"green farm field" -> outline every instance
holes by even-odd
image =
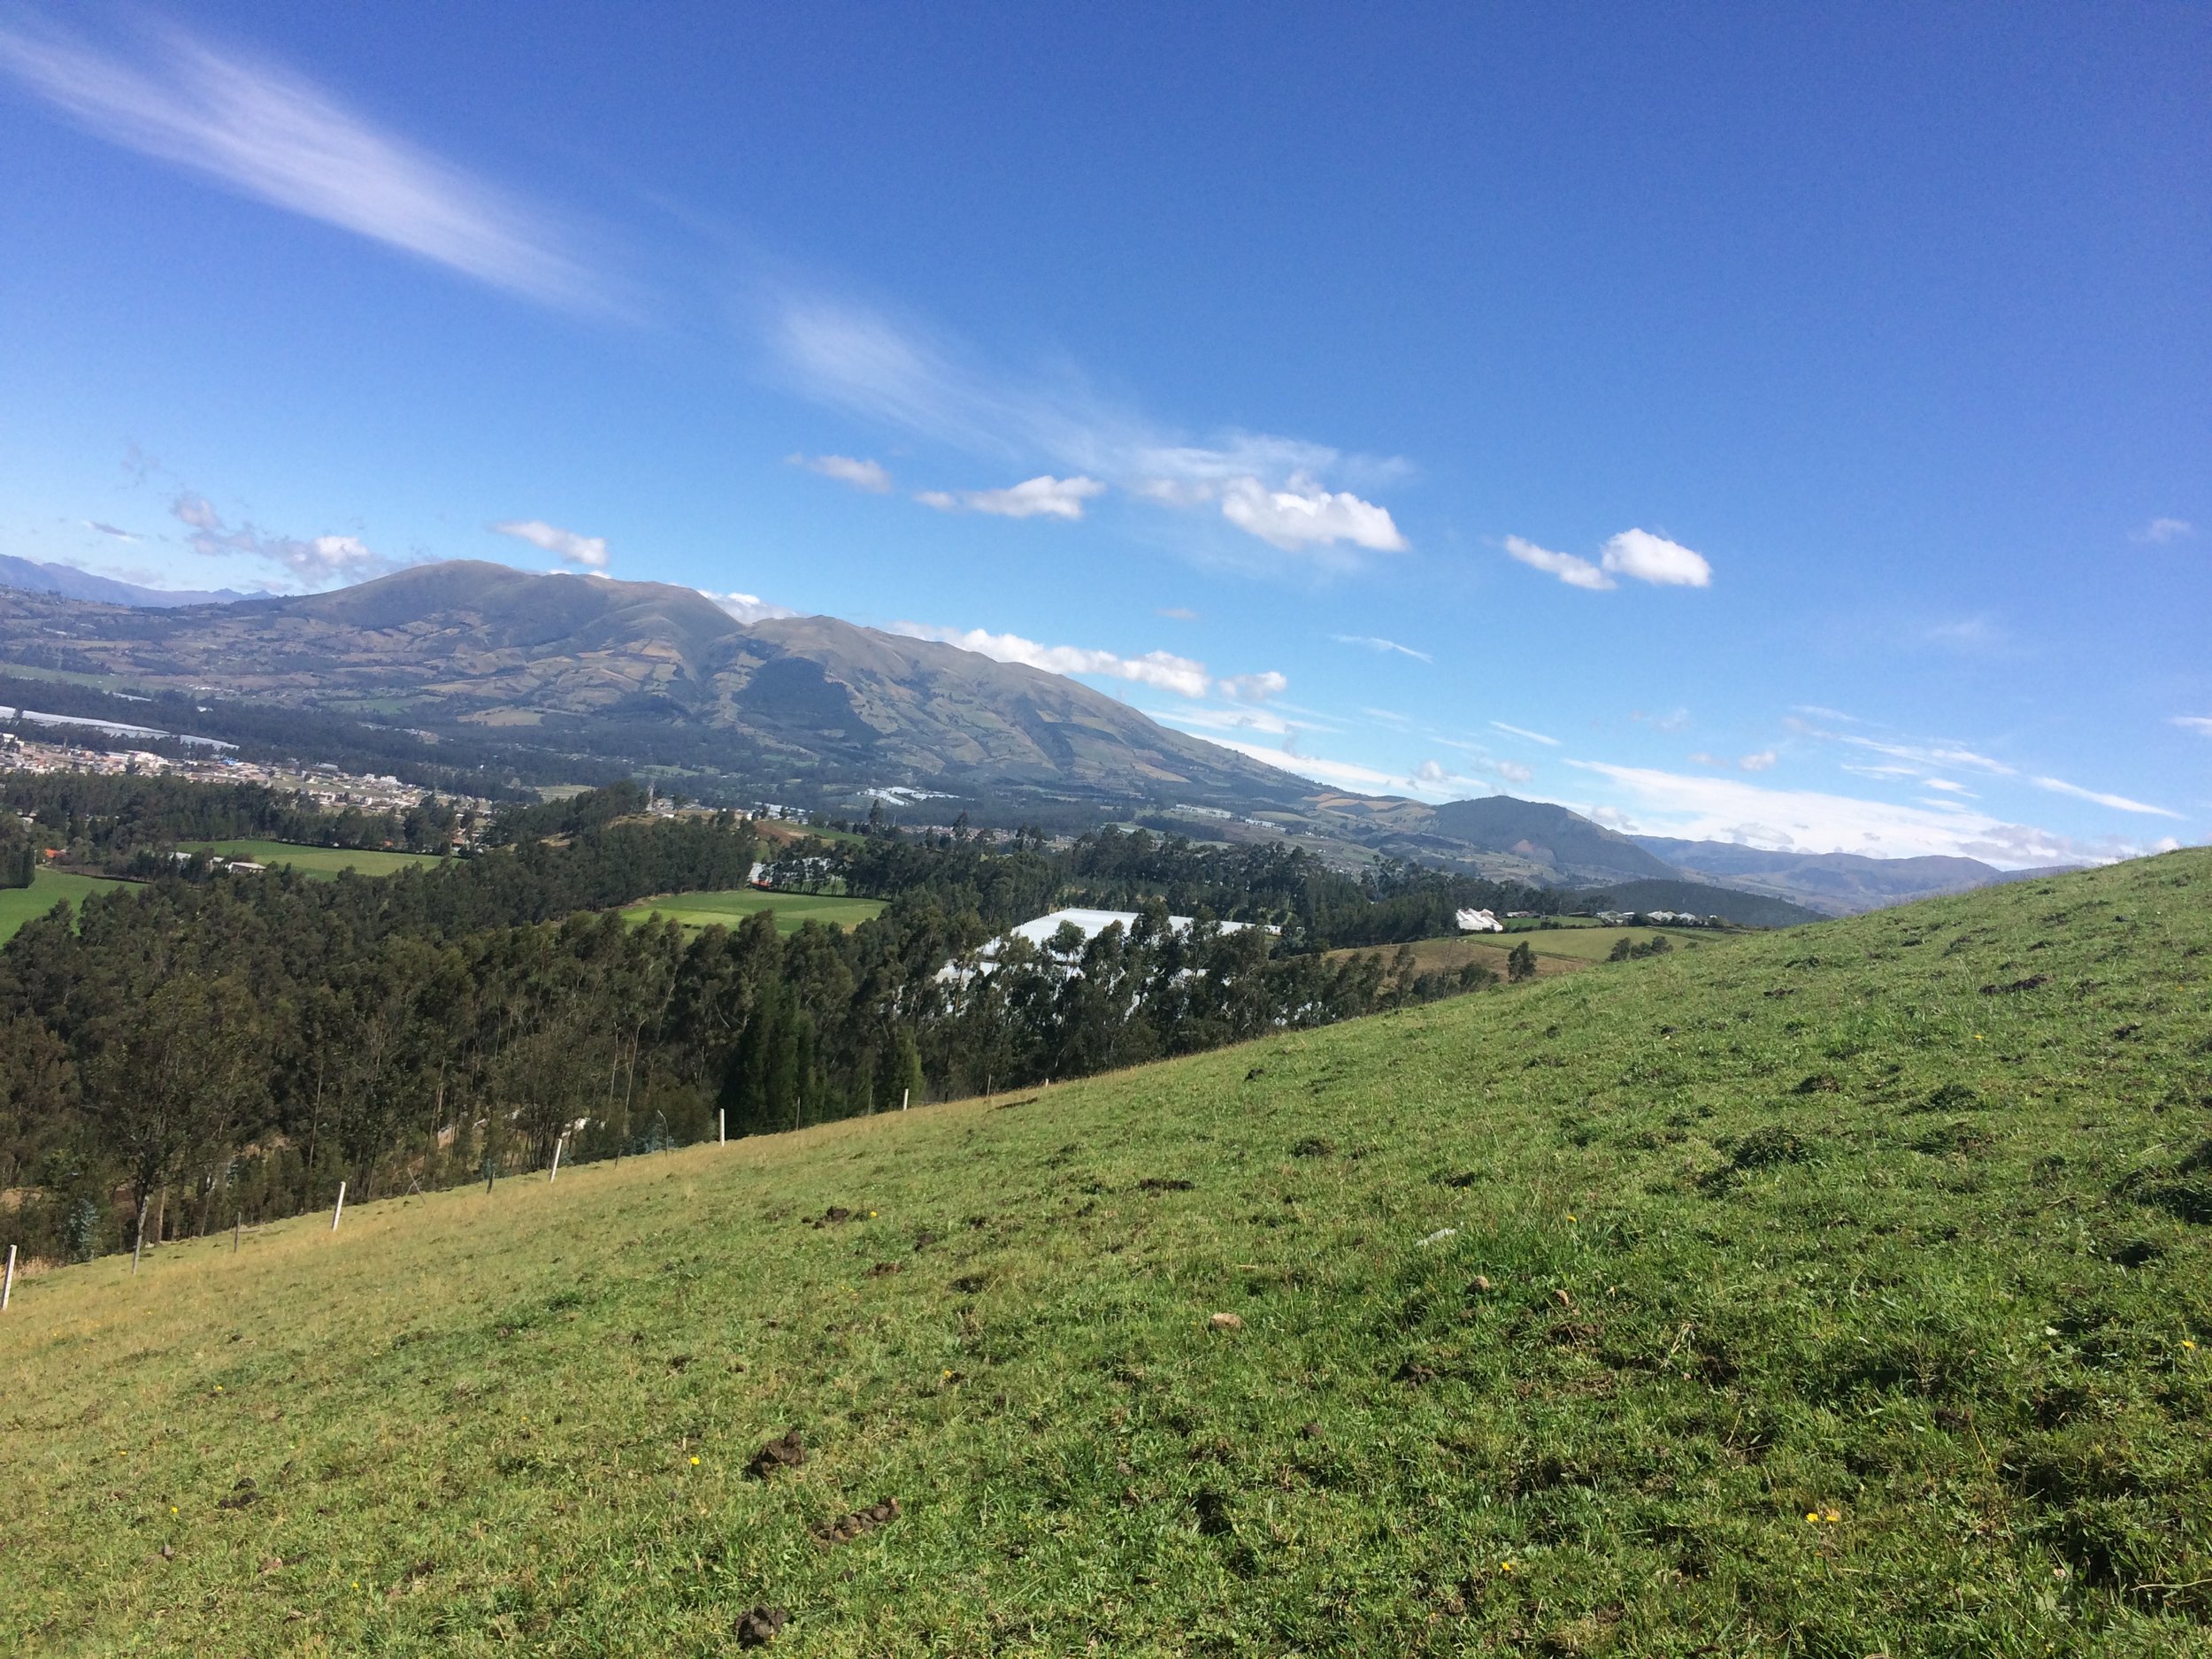
[[[368,877],[388,875],[401,869],[439,863],[438,856],[379,849],[358,849],[318,847],[249,839],[196,843],[225,856],[250,860],[273,866],[288,864],[309,878],[331,879],[349,868]]]
[[[657,918],[672,919],[687,927],[701,928],[718,925],[733,928],[748,916],[764,910],[774,912],[779,933],[790,934],[809,920],[850,927],[874,918],[885,908],[880,901],[830,895],[769,892],[749,888],[673,894],[626,908],[622,913],[627,920],[641,922]]]
[[[449,1193],[405,1198],[225,1239],[33,1275],[0,1323],[0,1487],[12,1494],[0,1570],[0,1650],[38,1654],[726,1655],[753,1607],[788,1610],[772,1651],[809,1655],[1017,1654],[2140,1656],[2212,1651],[2212,853],[2199,849],[1563,975],[1086,1081]],[[758,1457],[795,1428],[803,1463]]]
[[[25,923],[50,910],[58,901],[66,900],[75,906],[86,895],[122,885],[104,879],[42,868],[35,872],[30,887],[0,889],[0,944],[13,937]]]

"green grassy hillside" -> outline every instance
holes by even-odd
[[[672,918],[686,927],[734,926],[749,915],[764,910],[774,912],[778,932],[787,935],[810,920],[851,927],[873,918],[885,909],[882,901],[833,895],[768,892],[749,887],[670,895],[628,907],[621,913],[634,922]]]
[[[439,863],[437,856],[398,851],[318,847],[258,839],[242,839],[196,843],[227,857],[250,860],[273,866],[289,865],[311,879],[334,879],[342,870],[352,869],[365,876],[382,876],[402,869]]]
[[[119,885],[107,879],[42,867],[35,872],[29,887],[0,889],[0,945],[14,936],[26,922],[50,911],[56,902],[65,899],[74,907],[87,895]]]
[[[419,1199],[219,1240],[38,1276],[0,1322],[0,1647],[29,1653],[724,1655],[756,1603],[790,1611],[775,1649],[810,1655],[917,1653],[2175,1655],[2212,1647],[2212,852],[2197,851],[1573,974],[1075,1085]],[[806,1461],[747,1474],[763,1445],[796,1427]]]

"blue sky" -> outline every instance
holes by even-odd
[[[384,7],[0,8],[0,550],[179,587],[321,588],[437,557],[686,583],[754,609],[835,613],[1071,672],[1171,723],[1346,787],[1439,799],[1500,790],[1564,803],[1623,827],[1883,855],[1959,851],[2010,865],[2112,855],[2212,834],[2212,12],[2200,6],[1879,8],[500,7],[460,4],[396,27]]]

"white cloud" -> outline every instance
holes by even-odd
[[[33,33],[0,28],[0,67],[98,137],[215,179],[242,194],[346,229],[534,301],[572,307],[602,303],[601,283],[565,250],[542,212],[367,121],[314,83],[280,67],[218,52],[175,29],[165,29],[144,65],[134,65],[47,28]]]
[[[886,494],[893,488],[893,481],[887,470],[876,461],[832,454],[809,457],[800,453],[787,457],[788,462],[822,476],[843,482],[867,493]]]
[[[142,536],[104,522],[86,520],[82,521],[87,528],[107,536],[128,542],[135,542],[142,540]]]
[[[2179,819],[2183,814],[2118,795],[2092,790],[2055,778],[2037,776],[2029,780],[2037,787],[2088,801],[2115,810],[2139,814],[2161,816]]]
[[[557,557],[563,562],[588,571],[605,571],[611,559],[605,538],[587,536],[537,519],[497,522],[488,526],[493,532],[525,541]]]
[[[1704,587],[1710,585],[1711,567],[1704,557],[1680,544],[1635,527],[1609,538],[1596,563],[1573,554],[1552,550],[1513,534],[1504,537],[1503,546],[1515,560],[1552,575],[1570,586],[1599,592],[1617,588],[1616,576],[1625,576],[1648,584]]]
[[[1289,682],[1286,677],[1278,671],[1264,671],[1257,673],[1224,678],[1217,682],[1217,690],[1225,696],[1240,702],[1262,702],[1287,689]]]
[[[1285,551],[1328,547],[1341,541],[1371,551],[1401,552],[1409,547],[1387,510],[1348,492],[1330,492],[1309,473],[1294,472],[1282,488],[1271,489],[1254,476],[1231,480],[1221,490],[1221,512],[1231,524]]]
[[[1049,646],[1010,634],[993,634],[982,629],[957,630],[901,621],[892,624],[889,632],[909,637],[940,641],[1004,662],[1018,664],[1058,675],[1102,675],[1153,687],[1190,698],[1204,697],[1216,685],[1203,664],[1158,649],[1133,658],[1102,650],[1069,646]],[[1277,682],[1270,689],[1281,690],[1288,683],[1280,674],[1270,673],[1243,679]]]
[[[1107,486],[1095,480],[1081,476],[1060,479],[1045,474],[1009,488],[961,492],[926,491],[918,494],[917,501],[942,511],[969,511],[1017,518],[1044,516],[1076,521],[1084,516],[1084,503],[1103,493]]]
[[[1515,783],[1523,783],[1532,780],[1535,775],[1533,770],[1528,766],[1510,760],[1501,760],[1493,764],[1493,770],[1502,778]]]
[[[976,365],[969,355],[872,311],[815,296],[782,296],[767,325],[770,349],[798,391],[839,407],[994,459],[1043,458],[1059,471],[1102,480],[1161,505],[1183,511],[1217,511],[1225,522],[1268,545],[1328,569],[1348,568],[1364,552],[1401,551],[1406,541],[1386,508],[1354,493],[1406,476],[1404,462],[1347,454],[1329,446],[1275,434],[1229,430],[1206,443],[1191,442],[1140,413],[1103,399],[1071,372],[1048,377],[1009,375]],[[972,503],[945,492],[933,492],[928,504]]]
[[[1330,636],[1338,642],[1361,647],[1380,653],[1402,655],[1425,663],[1433,663],[1433,657],[1430,654],[1382,637],[1340,634]]]
[[[1161,607],[1155,613],[1164,618],[1180,621],[1194,622],[1200,619],[1199,615],[1195,611],[1184,607]]]
[[[1397,794],[1432,800],[1491,793],[1479,780],[1455,776],[1431,763],[1409,774],[1398,774],[1355,763],[1303,755],[1286,748],[1277,748],[1201,732],[1205,740],[1255,760],[1333,787],[1358,792]]]
[[[1705,588],[1710,584],[1711,568],[1705,557],[1681,544],[1635,527],[1614,535],[1606,542],[1601,558],[1605,571],[1651,584]]]
[[[2170,517],[2157,517],[2131,534],[2131,539],[2139,542],[2165,545],[2193,535],[2195,526],[2189,521]]]
[[[798,614],[788,608],[765,601],[757,595],[738,592],[719,593],[700,588],[701,593],[737,620],[748,626],[762,620],[791,617]]]
[[[171,513],[192,531],[186,542],[198,554],[216,558],[236,553],[275,564],[310,586],[340,585],[385,573],[413,560],[400,560],[375,552],[355,535],[331,534],[301,539],[267,533],[249,523],[232,528],[206,498],[187,490],[172,500]]]
[[[1956,781],[1937,777],[1930,777],[1923,780],[1927,787],[1950,795],[1975,798],[1974,792]]]
[[[1525,565],[1555,576],[1568,585],[1594,591],[1609,590],[1617,584],[1597,565],[1577,556],[1548,549],[1514,534],[1504,537],[1504,548],[1510,557]]]
[[[1556,748],[1560,746],[1560,740],[1537,732],[1493,719],[1489,723],[1494,729],[1550,747]]]
[[[2212,717],[2178,715],[2170,717],[2170,723],[2185,729],[2208,736],[2212,736]]]
[[[1637,803],[1634,826],[1644,832],[1800,851],[1849,851],[1880,856],[1943,855],[1978,857],[2002,866],[2017,867],[2129,856],[2141,849],[2119,841],[2089,844],[2039,827],[2008,823],[1947,802],[1939,809],[1865,800],[1816,791],[1777,789],[1732,778],[1686,775],[1585,761],[1569,764],[1610,781]]]
[[[1770,749],[1742,757],[1736,764],[1746,772],[1760,772],[1770,769],[1778,761],[1778,754],[1775,749]]]

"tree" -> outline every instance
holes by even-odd
[[[134,1269],[144,1240],[149,1206],[155,1193],[194,1164],[210,1164],[227,1155],[249,1104],[262,1087],[262,1038],[252,997],[244,984],[186,972],[169,975],[134,1006],[114,1011],[106,1040],[86,1071],[88,1099],[108,1149],[120,1161],[134,1202]]]
[[[1530,946],[1525,941],[1516,946],[1508,955],[1508,976],[1510,982],[1519,983],[1534,979],[1537,972],[1536,960]]]

